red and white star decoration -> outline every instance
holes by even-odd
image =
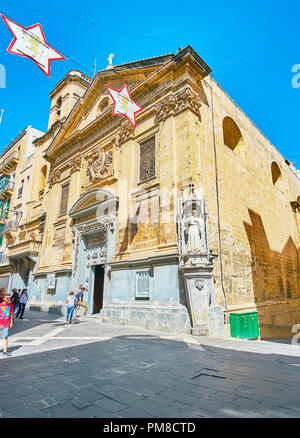
[[[56,60],[62,60],[67,59],[47,43],[41,26],[39,23],[25,28],[1,14],[0,14],[9,29],[14,36],[14,38],[7,50],[10,53],[25,57],[32,59],[41,70],[50,78],[50,62]]]
[[[113,115],[118,115],[125,116],[135,128],[136,126],[136,119],[135,114],[143,110],[137,103],[135,103],[132,99],[130,95],[126,84],[124,84],[122,88],[118,91],[107,85],[105,85],[110,95],[114,102],[113,111]]]

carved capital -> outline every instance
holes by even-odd
[[[50,188],[56,183],[60,181],[61,173],[62,172],[58,169],[52,171],[49,176],[49,186]]]
[[[135,130],[134,126],[130,124],[130,125],[121,126],[119,130],[119,137],[118,142],[119,146],[123,143],[130,139],[134,137]]]
[[[77,157],[72,158],[70,162],[70,165],[71,173],[73,173],[79,170],[80,170],[81,166],[81,157],[79,156],[75,156]]]
[[[170,115],[175,113],[177,106],[176,98],[174,94],[172,94],[168,96],[155,106],[155,110],[156,114],[155,119],[155,123],[159,122],[165,119]]]
[[[155,110],[156,114],[155,119],[155,123],[165,120],[168,116],[176,114],[188,108],[190,109],[200,117],[201,100],[197,93],[189,87],[187,87],[176,94],[171,94],[168,96],[155,106]]]
[[[177,98],[177,112],[179,112],[184,109],[189,108],[193,111],[199,116],[200,116],[200,109],[202,104],[198,94],[189,87],[188,87],[183,90],[176,96]]]

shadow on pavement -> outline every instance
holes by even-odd
[[[18,357],[0,360],[0,374],[7,376],[1,387],[0,407],[8,417],[86,418],[90,417],[103,418],[143,418],[250,417],[300,417],[300,358],[286,355],[253,353],[208,345],[191,345],[181,341],[158,338],[152,335],[122,335],[106,340]]]

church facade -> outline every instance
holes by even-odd
[[[96,314],[105,322],[136,325],[164,331],[220,336],[226,332],[230,312],[258,310],[261,337],[288,337],[293,324],[299,323],[300,285],[300,182],[299,175],[210,75],[211,69],[189,45],[177,53],[124,64],[99,71],[93,80],[77,71],[71,71],[61,80],[50,94],[51,106],[48,131],[34,141],[36,161],[36,186],[26,220],[27,227],[37,224],[40,245],[29,287],[32,308],[58,312],[64,312],[66,294],[71,290],[77,291],[80,284],[87,288],[86,298],[89,313]],[[137,125],[135,129],[125,118],[112,115],[112,104],[106,85],[119,90],[125,83],[128,87],[131,97],[144,109],[136,115]]]

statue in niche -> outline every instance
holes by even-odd
[[[187,245],[187,252],[190,253],[196,253],[201,251],[201,222],[199,218],[197,216],[197,211],[194,209],[191,214],[185,222],[185,225],[187,229],[188,238]]]

